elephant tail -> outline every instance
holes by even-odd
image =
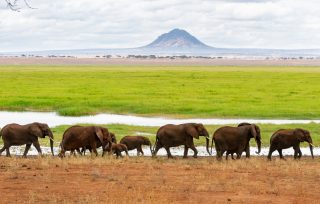
[[[151,153],[153,154],[155,151],[155,149],[159,140],[158,141],[158,136],[156,136],[156,140]]]

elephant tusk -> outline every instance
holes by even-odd
[[[308,144],[311,145],[313,147],[315,146],[311,143]]]
[[[55,143],[56,142],[52,139],[54,138],[49,137],[49,139]]]

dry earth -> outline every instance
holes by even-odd
[[[31,57],[0,57],[0,65],[147,65],[170,66],[235,66],[320,66],[320,59],[291,59],[287,60],[281,59],[272,59],[268,60],[258,59],[204,59],[199,58],[183,59],[139,59],[117,58],[104,59],[102,58],[49,58],[45,57],[41,58]]]
[[[319,203],[320,196],[319,192],[320,182],[320,158],[313,159],[305,157],[299,161],[295,161],[290,158],[284,161],[275,158],[270,163],[264,158],[242,159],[238,161],[226,161],[218,162],[213,158],[184,159],[178,158],[171,160],[163,157],[155,158],[125,158],[121,159],[107,158],[66,158],[62,160],[58,158],[30,158],[26,159],[14,157],[8,158],[1,156],[0,161],[0,195],[1,203],[110,203],[309,203]]]

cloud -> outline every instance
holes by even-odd
[[[39,50],[50,49],[106,48],[115,48],[138,47],[149,43],[161,34],[175,28],[185,29],[207,44],[217,47],[238,47],[245,48],[249,47],[266,48],[320,48],[320,8],[316,0],[303,1],[297,0],[271,0],[267,1],[261,0],[225,0],[141,0],[132,1],[126,0],[97,0],[93,1],[87,0],[57,0],[53,1],[45,0],[29,0],[30,4],[38,9],[30,9],[24,8],[19,12],[13,12],[6,8],[4,1],[0,0],[0,47],[0,51]]]

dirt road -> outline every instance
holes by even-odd
[[[2,156],[0,160],[0,195],[1,203],[13,203],[17,202],[30,203],[40,202],[53,203],[173,203],[304,203],[319,203],[320,196],[319,192],[320,184],[320,159],[303,158],[299,161],[295,161],[289,158],[285,162],[275,158],[273,162],[267,162],[265,158],[242,159],[238,161],[228,161],[218,162],[213,158],[184,159],[178,158],[171,160],[164,158],[126,158],[122,159],[104,158],[68,158],[61,160],[57,158],[31,158],[27,159],[17,158],[6,158]]]

